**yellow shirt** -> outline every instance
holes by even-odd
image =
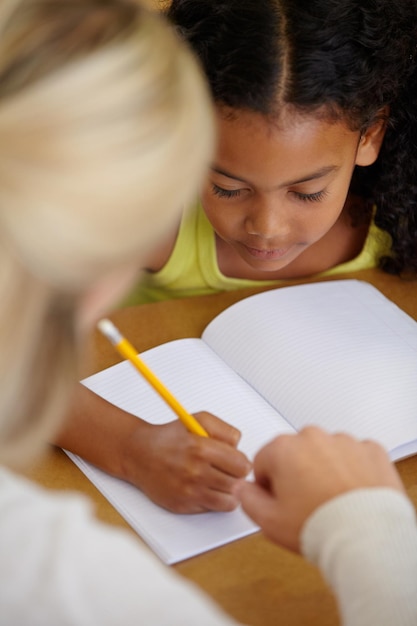
[[[253,287],[267,286],[285,283],[285,280],[257,280],[227,277],[220,272],[217,261],[215,235],[212,227],[202,207],[198,205],[194,211],[186,213],[183,217],[176,242],[172,253],[165,266],[159,272],[146,272],[140,283],[124,304],[134,304],[159,301],[170,299],[212,294],[224,291]],[[317,277],[328,276],[370,268],[377,266],[380,256],[388,253],[390,248],[390,238],[388,234],[379,230],[372,221],[363,249],[357,257],[316,275]]]

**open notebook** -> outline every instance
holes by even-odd
[[[394,460],[417,452],[417,323],[369,284],[352,279],[326,282],[281,288],[252,296],[233,305],[209,324],[200,339],[184,339],[164,344],[142,354],[143,359],[190,412],[208,410],[242,430],[241,448],[251,459],[261,446],[279,433],[293,432],[308,424],[318,424],[330,431],[347,431],[361,438],[374,438],[386,447]],[[133,486],[111,477],[70,453],[72,459],[165,563],[174,563],[252,533],[258,529],[240,510],[229,513],[209,513],[198,515],[174,515],[155,505]],[[123,362],[83,380],[85,385],[111,402],[155,424],[175,419],[171,411],[129,362]]]

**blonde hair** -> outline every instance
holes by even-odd
[[[112,269],[141,259],[158,236],[171,226],[182,206],[189,204],[200,186],[213,149],[213,117],[207,90],[196,62],[160,17],[126,0],[3,0],[0,12],[0,287],[3,298],[0,316],[0,394],[0,459],[7,463],[26,458],[38,448],[37,442],[50,436],[75,377],[76,349],[75,320],[81,294]]]

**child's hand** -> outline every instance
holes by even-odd
[[[285,435],[278,437],[260,451],[254,460],[255,483],[243,483],[238,486],[237,493],[247,514],[257,523],[271,540],[280,545],[296,552],[300,551],[300,532],[309,515],[320,505],[337,496],[351,490],[370,487],[390,487],[404,492],[399,475],[381,446],[374,442],[368,441],[361,442],[345,434],[330,435],[315,427],[307,427],[297,435]]]
[[[202,412],[195,415],[209,434],[209,438],[202,437],[190,434],[178,419],[164,425],[142,425],[137,434],[130,438],[125,457],[125,478],[136,485],[156,503],[174,512],[181,513],[196,513],[210,510],[221,511],[232,511],[239,503],[234,491],[237,480],[242,479],[248,474],[251,468],[250,462],[236,447],[240,438],[239,431],[211,414]]]

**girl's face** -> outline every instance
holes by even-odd
[[[375,160],[379,149],[372,145],[372,137],[351,131],[343,122],[332,123],[313,116],[304,116],[286,112],[274,125],[260,114],[243,111],[230,118],[218,110],[219,135],[217,152],[202,199],[203,207],[222,245],[233,255],[257,271],[274,272],[284,268],[327,233],[337,221],[343,210],[355,164],[366,165]]]

